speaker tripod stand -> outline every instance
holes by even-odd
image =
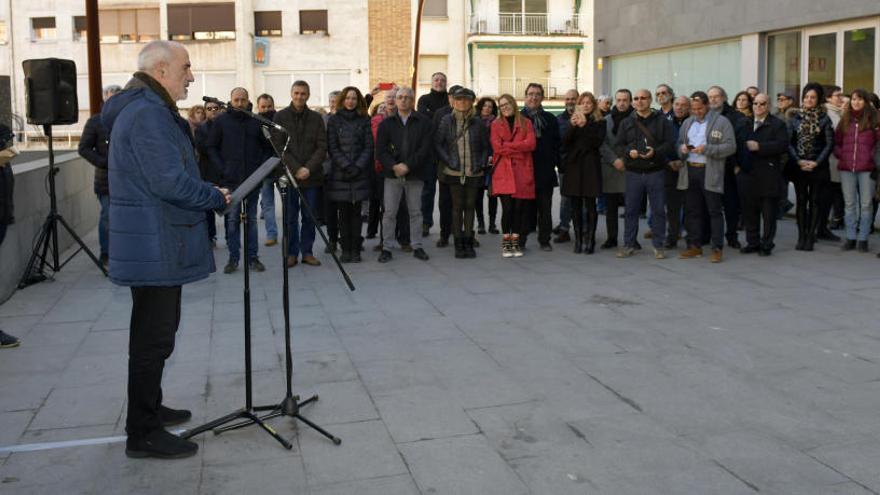
[[[83,250],[106,277],[107,271],[99,260],[58,211],[55,178],[59,170],[55,167],[53,142],[51,125],[43,125],[44,132],[48,140],[49,162],[48,182],[50,202],[50,210],[45,221],[42,225],[38,239],[18,286],[22,288],[45,280],[49,277],[43,272],[47,268],[54,273],[59,272],[73,257]],[[78,250],[61,263],[58,243],[59,223],[79,246]],[[51,248],[51,260],[47,257]]]

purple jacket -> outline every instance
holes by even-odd
[[[845,132],[840,127],[835,133],[834,155],[839,159],[838,166],[839,171],[856,172],[869,172],[875,169],[875,152],[880,139],[880,128],[872,129],[859,129],[857,122],[853,122]]]

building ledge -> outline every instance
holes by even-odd
[[[502,47],[506,45],[547,45],[548,48],[553,48],[553,45],[569,45],[573,48],[577,45],[583,46],[590,38],[586,36],[568,35],[510,35],[488,34],[469,34],[467,40],[467,44],[492,45],[498,45]]]

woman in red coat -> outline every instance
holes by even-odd
[[[536,146],[536,138],[531,122],[520,114],[515,98],[507,93],[499,98],[499,108],[501,116],[491,124],[491,142],[493,150],[494,171],[492,177],[492,194],[500,197],[502,205],[502,228],[503,232],[502,249],[502,257],[518,257],[523,255],[520,244],[520,237],[525,235],[529,227],[527,218],[528,201],[535,199],[534,165],[532,159],[532,152]]]

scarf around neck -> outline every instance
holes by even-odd
[[[818,107],[810,109],[801,109],[799,113],[801,117],[801,122],[798,130],[797,149],[799,157],[806,157],[811,156],[814,149],[815,139],[821,130],[820,125],[820,120],[825,114],[823,110]]]
[[[611,114],[613,125],[612,133],[616,135],[618,131],[620,123],[634,111],[633,107],[630,107],[627,111],[623,112],[619,111],[616,106],[612,108]]]

